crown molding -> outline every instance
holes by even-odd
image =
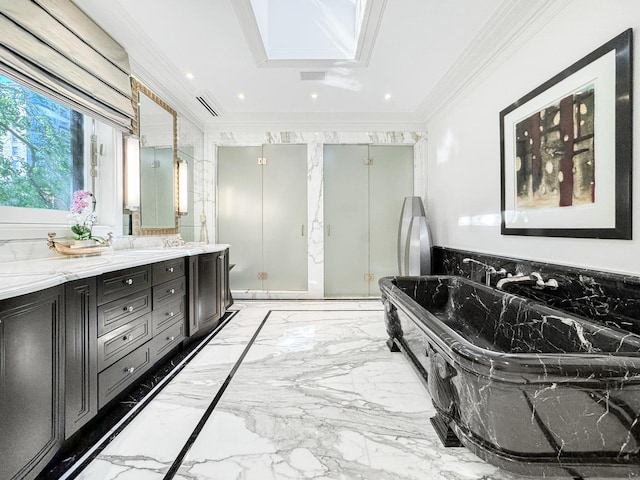
[[[468,87],[482,76],[493,70],[520,48],[549,21],[570,4],[573,0],[541,0],[534,2],[530,0],[504,0],[484,26],[417,109],[416,113],[427,122],[434,116],[453,101]]]
[[[208,100],[217,108],[220,115],[223,111],[210,93],[196,91],[190,81],[180,72],[163,52],[154,46],[152,41],[122,5],[120,0],[113,0],[109,2],[97,2],[94,13],[95,21],[119,43],[124,46],[128,54],[131,68],[131,73],[173,108],[182,116],[200,127],[205,124],[209,115],[196,99],[198,95],[206,96]],[[171,92],[187,92],[193,100],[187,103]],[[144,59],[144,67],[140,60]],[[112,33],[118,32],[117,36]]]

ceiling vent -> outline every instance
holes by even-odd
[[[196,98],[212,116],[216,117],[220,116],[219,115],[210,104],[203,96],[197,96]]]
[[[325,80],[326,72],[322,71],[309,71],[305,72],[300,72],[300,76],[302,81],[323,81]]]

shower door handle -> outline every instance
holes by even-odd
[[[327,236],[331,236],[331,229],[330,224],[327,224]]]
[[[303,236],[304,238],[305,232],[305,226],[303,223],[301,226],[301,236]]]

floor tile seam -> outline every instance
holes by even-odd
[[[279,312],[284,313],[288,312],[293,313],[318,312],[343,312],[347,313],[366,312],[373,312],[380,313],[385,312],[383,308],[378,309],[374,308],[368,309],[360,309],[362,308],[355,309],[333,308],[329,309],[325,308],[301,309],[272,308],[263,311]],[[238,310],[237,313],[247,317],[246,310]]]
[[[199,436],[208,420],[214,412],[215,408],[229,385],[239,367],[249,351],[269,318],[271,311],[267,311],[266,315],[258,326],[256,330],[232,369],[205,411],[189,438],[163,478],[163,480],[171,480],[175,477],[183,463],[184,459]]]
[[[147,406],[164,388],[168,384],[202,351],[216,335],[224,329],[237,314],[234,310],[227,318],[200,342],[201,343],[183,359],[130,410],[89,449],[80,459],[75,462],[73,466],[62,475],[58,480],[71,480],[81,473],[83,469],[113,441],[137,416],[143,408]]]

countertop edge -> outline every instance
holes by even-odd
[[[82,257],[67,257],[60,255],[39,259],[0,263],[0,300],[7,299],[39,291],[72,281],[95,276],[114,271],[178,258],[223,251],[231,246],[225,244],[205,244],[171,248],[108,250],[101,255]]]

